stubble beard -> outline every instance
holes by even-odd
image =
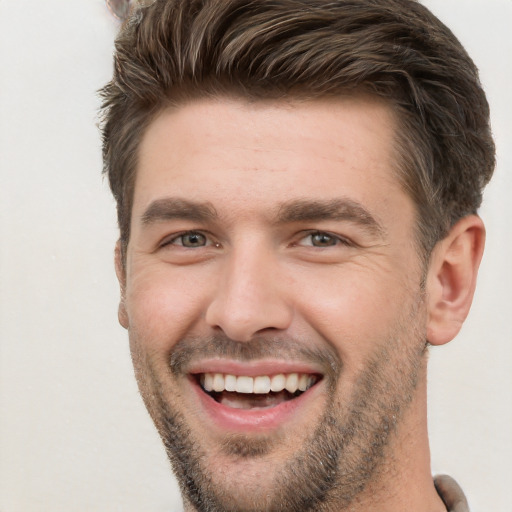
[[[346,510],[370,483],[378,479],[389,451],[389,446],[400,420],[413,398],[426,351],[425,335],[419,327],[421,323],[423,300],[419,300],[399,321],[389,336],[369,358],[348,401],[338,396],[337,385],[343,367],[327,355],[329,363],[334,370],[329,381],[325,411],[313,432],[309,434],[296,454],[275,471],[272,487],[259,490],[256,482],[253,488],[222,480],[222,476],[206,465],[207,455],[195,438],[176,404],[169,400],[168,384],[163,383],[145,355],[133,353],[137,377],[143,398],[163,441],[186,504],[198,512],[248,512],[252,511],[293,512],[315,511],[321,512]],[[234,460],[251,459],[256,460],[272,452],[279,440],[275,438],[250,439],[244,436],[232,436],[220,447],[223,455],[230,455]],[[270,341],[241,344],[223,338],[215,340],[180,341],[180,346],[195,345],[185,358],[193,358],[195,352],[210,347],[222,347],[215,352],[245,352],[255,358]],[[170,354],[170,367],[177,371],[183,360]]]

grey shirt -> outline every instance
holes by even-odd
[[[454,479],[446,475],[439,475],[434,478],[434,483],[437,491],[447,508],[447,512],[470,512],[466,498],[461,488]]]

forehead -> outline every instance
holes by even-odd
[[[396,177],[394,151],[395,121],[392,109],[380,100],[367,97],[347,97],[340,99],[328,99],[309,101],[260,101],[251,103],[227,98],[197,100],[162,112],[147,129],[140,147],[134,195],[134,215],[144,210],[151,202],[169,195],[202,202],[210,201],[216,209],[252,215],[256,210],[275,210],[277,204],[298,198],[333,199],[343,196],[360,203],[381,201],[384,205],[389,201],[391,192],[399,193],[401,188]]]

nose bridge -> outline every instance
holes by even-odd
[[[279,263],[277,254],[255,242],[232,250],[226,257],[218,282],[218,286],[208,307],[206,318],[207,322],[211,327],[221,329],[227,336],[236,341],[248,341],[258,332],[269,329],[280,330],[286,329],[290,324],[292,316],[292,308],[286,297],[285,283],[279,276]]]

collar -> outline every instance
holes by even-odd
[[[446,475],[439,475],[434,478],[434,484],[439,495],[447,508],[447,512],[470,512],[466,498],[461,488],[454,479]]]

